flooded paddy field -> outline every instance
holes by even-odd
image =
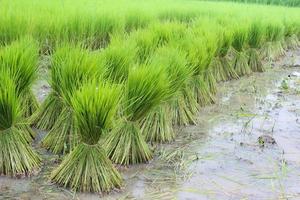
[[[250,76],[241,79],[219,84],[219,90],[216,104],[201,109],[198,120],[198,125],[178,129],[176,141],[170,144],[153,147],[156,153],[155,159],[149,163],[119,169],[125,178],[125,184],[121,191],[114,191],[110,194],[91,194],[75,193],[52,184],[48,179],[49,172],[60,163],[61,158],[50,154],[40,147],[37,140],[35,147],[44,157],[44,165],[41,171],[29,178],[15,179],[0,176],[0,199],[38,200],[43,199],[122,199],[243,199],[257,199],[261,200],[268,199],[300,199],[300,78],[300,51],[292,51],[279,61],[272,63],[264,73],[255,73]],[[50,88],[42,81],[37,91],[39,98],[43,99]],[[43,137],[45,133],[39,132],[39,140]]]

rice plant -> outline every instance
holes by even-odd
[[[83,50],[79,47],[71,45],[67,45],[58,49],[53,56],[51,68],[51,78],[50,83],[52,91],[42,105],[41,109],[36,119],[38,119],[37,124],[39,128],[46,129],[51,129],[42,141],[42,145],[54,153],[63,153],[68,151],[77,145],[78,141],[78,136],[77,131],[74,126],[74,116],[72,107],[70,102],[72,93],[87,81],[95,77],[100,77],[104,70],[102,65],[97,65],[97,60],[96,55],[91,54],[87,51]]]
[[[200,35],[200,37],[191,32],[192,33],[187,33],[185,38],[181,42],[179,45],[181,49],[187,53],[187,66],[190,67],[193,73],[193,77],[185,90],[186,96],[187,97],[186,101],[191,111],[196,111],[198,106],[194,105],[194,103],[192,99],[196,99],[196,102],[201,106],[207,105],[214,102],[214,97],[210,90],[210,85],[206,82],[205,77],[205,73],[210,70],[209,66],[214,53],[210,51],[210,47],[209,40],[205,40]]]
[[[141,124],[142,128],[142,131],[145,136],[146,141],[162,143],[172,141],[175,137],[175,133],[172,126],[172,118],[177,121],[176,117],[180,117],[184,114],[178,115],[177,113],[182,111],[178,107],[178,100],[183,98],[182,90],[190,79],[192,75],[191,69],[187,67],[185,57],[183,53],[174,48],[169,47],[165,47],[158,50],[155,55],[152,59],[151,64],[154,68],[159,68],[160,66],[164,69],[169,81],[168,95],[164,102],[156,107],[143,119]]]
[[[0,76],[0,82],[1,80],[0,89],[0,148],[0,174],[11,176],[22,175],[28,176],[36,170],[38,170],[41,164],[41,160],[39,156],[31,149],[26,138],[26,134],[20,124],[24,123],[23,113],[22,108],[19,97],[17,93],[17,87],[14,82],[9,76],[9,74],[2,72]]]
[[[242,26],[243,27],[235,27],[235,29],[233,33],[233,43],[232,41],[233,51],[234,56],[233,63],[234,69],[238,76],[248,75],[251,74],[252,71],[249,65],[248,64],[248,56],[245,51],[245,47],[247,40],[247,30],[246,28]]]
[[[248,63],[250,67],[253,72],[263,72],[264,70],[262,62],[262,59],[259,51],[262,46],[264,30],[262,24],[259,22],[253,22],[250,26],[248,33],[248,45],[249,43],[248,56],[249,58]]]
[[[38,63],[38,48],[36,42],[30,38],[27,37],[16,41],[7,46],[0,51],[0,69],[1,73],[4,71],[8,71],[12,79],[15,81],[17,89],[17,93],[20,97],[21,101],[21,105],[24,109],[23,108],[24,113],[22,114],[26,117],[29,117],[37,110],[39,106],[37,101],[31,89],[33,84],[37,78]]]
[[[229,29],[225,29],[223,30],[222,30],[217,41],[218,41],[218,45],[216,53],[216,57],[213,59],[212,64],[212,68],[213,74],[217,82],[222,81],[227,81],[233,79],[237,79],[239,78],[232,65],[229,58],[228,53],[230,49],[233,39],[233,35],[231,30]]]
[[[130,71],[128,79],[125,84],[123,106],[123,112],[120,120],[116,122],[110,134],[106,138],[104,145],[108,152],[108,155],[113,162],[124,165],[143,163],[152,159],[152,152],[146,142],[141,130],[139,122],[150,112],[165,99],[168,94],[168,82],[163,69],[161,68],[154,68],[148,65],[144,66],[138,66]]]
[[[103,136],[105,132],[110,127],[118,105],[120,97],[120,87],[107,84],[100,84],[98,85],[94,82],[84,85],[78,92],[77,91],[71,99],[72,105],[74,111],[76,128],[80,138],[79,144],[75,147],[73,151],[64,158],[62,162],[51,174],[51,180],[56,183],[65,187],[68,187],[75,191],[90,192],[108,192],[115,188],[120,188],[122,182],[122,178],[111,162],[108,158],[105,150],[99,141]]]
[[[167,44],[171,41],[179,40],[180,39],[185,36],[184,35],[185,31],[185,26],[179,23],[173,22],[166,22],[162,23],[157,23],[151,26],[147,29],[146,30],[138,31],[134,34],[134,41],[136,48],[136,53],[137,61],[142,64],[148,62],[150,57],[153,56],[153,55],[158,48],[163,46]]]
[[[279,56],[284,54],[284,50],[282,46],[282,42],[284,34],[284,28],[282,24],[278,22],[274,21],[270,21],[272,22],[267,23],[265,29],[265,34],[266,42],[263,48],[263,52],[262,53],[267,59],[272,60],[276,60],[278,57]]]
[[[113,39],[112,43],[105,50],[101,52],[101,57],[98,62],[103,62],[103,64],[107,72],[105,78],[115,83],[121,83],[127,80],[129,71],[132,66],[133,66],[134,62],[134,58],[135,52],[133,48],[129,44],[125,43],[122,39],[119,38]]]
[[[297,23],[291,19],[286,19],[284,23],[285,28],[284,31],[285,43],[287,48],[291,49],[295,49],[299,47],[300,45],[300,41],[298,39],[297,34],[296,36],[297,31],[297,27],[298,27]]]

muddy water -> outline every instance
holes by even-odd
[[[57,187],[48,181],[49,171],[56,166],[59,158],[49,154],[35,143],[35,148],[43,155],[45,162],[43,169],[37,176],[20,180],[0,177],[0,199],[100,199],[222,199],[226,200],[233,199],[300,199],[300,78],[296,72],[300,73],[300,68],[289,66],[300,64],[300,51],[295,51],[287,54],[285,58],[269,67],[265,73],[259,73],[220,85],[216,104],[202,109],[199,115],[198,125],[184,128],[177,130],[178,137],[174,143],[156,147],[156,158],[148,164],[139,165],[128,168],[120,168],[125,180],[124,188],[120,191],[114,191],[108,195],[74,193],[68,190]],[[42,86],[42,96],[38,97],[43,98],[49,88]],[[40,133],[40,137],[45,134]]]

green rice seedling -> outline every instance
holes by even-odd
[[[95,81],[85,85],[78,91],[74,94],[71,100],[74,112],[76,128],[80,137],[80,142],[63,160],[61,164],[51,173],[51,180],[59,185],[70,188],[75,191],[88,192],[108,192],[115,188],[120,188],[122,181],[121,176],[107,157],[105,149],[99,142],[107,130],[111,125],[114,115],[115,115],[120,98],[120,87],[114,85],[104,84],[97,85]]]
[[[58,49],[53,56],[51,71],[51,78],[50,83],[52,90],[51,92],[43,104],[37,118],[39,120],[37,124],[40,128],[51,129],[42,141],[43,146],[54,153],[63,153],[67,152],[76,146],[78,142],[78,136],[77,131],[74,126],[74,113],[70,102],[71,100],[72,93],[79,88],[83,84],[93,78],[96,77],[100,78],[100,74],[104,71],[102,66],[97,64],[97,60],[96,55],[91,54],[87,51],[82,49],[79,47],[71,45],[67,45]]]
[[[20,39],[27,32],[28,26],[28,25],[24,19],[24,16],[20,13],[19,12],[17,16],[11,14],[11,13],[6,10],[2,11],[1,10],[0,21],[0,46],[2,46],[7,45],[16,40]]]
[[[202,63],[197,65],[200,76],[202,74],[203,74],[204,80],[207,84],[209,90],[212,95],[216,95],[216,80],[213,74],[212,64],[211,66],[212,61],[215,56],[217,49],[217,44],[216,42],[218,38],[219,27],[217,25],[215,20],[209,17],[201,17],[193,22],[192,30],[196,38],[197,37],[201,37],[201,38],[205,52],[201,59],[202,59]]]
[[[188,62],[187,66],[190,67],[193,73],[193,77],[185,91],[186,94],[192,92],[195,94],[189,94],[185,96],[195,98],[199,105],[202,106],[212,103],[214,99],[213,95],[210,90],[210,85],[205,80],[204,76],[206,71],[211,70],[208,67],[213,56],[211,50],[210,43],[209,45],[209,40],[206,40],[201,37],[199,37],[193,33],[187,33],[186,37],[182,40],[180,45],[183,51],[187,51],[187,62]],[[196,110],[198,106],[193,105],[193,101],[189,97],[186,102],[191,111]]]
[[[168,94],[169,94],[167,90],[169,88],[167,79],[163,69],[161,68],[154,68],[148,65],[144,65],[131,69],[127,82],[125,83],[123,107],[123,113],[120,121],[117,121],[110,134],[106,138],[104,144],[108,152],[108,155],[113,162],[124,165],[143,163],[152,159],[152,153],[149,147],[145,141],[144,136],[141,131],[140,122],[152,109],[161,104]]]
[[[20,97],[21,101],[21,105],[24,109],[23,108],[24,113],[22,114],[26,117],[29,117],[37,110],[39,106],[37,101],[31,89],[32,85],[37,78],[37,74],[38,66],[37,64],[38,60],[38,48],[36,42],[30,38],[26,37],[26,38],[21,39],[12,43],[4,48],[0,52],[0,71],[8,71],[11,77],[15,81],[17,88],[17,93]]]
[[[124,18],[125,22],[125,31],[128,32],[135,31],[139,29],[143,29],[147,27],[150,23],[152,19],[150,15],[149,17],[149,14],[144,13],[140,11],[135,10],[131,10],[126,14]]]
[[[19,124],[23,124],[23,113],[21,107],[19,96],[17,93],[17,88],[13,80],[10,78],[8,73],[2,72],[0,75],[0,82],[1,80],[0,89],[0,148],[0,174],[11,176],[21,175],[29,175],[40,167],[41,161],[40,157],[31,149],[26,138],[26,134],[22,127],[25,125],[19,126]]]
[[[140,31],[135,32],[133,37],[136,48],[136,59],[138,63],[147,63],[149,59],[153,54],[158,46],[159,42],[158,38],[155,38],[151,32],[150,31],[142,30],[144,31],[138,30]]]
[[[296,34],[297,32],[297,23],[292,20],[294,19],[286,19],[284,22],[285,29],[284,34],[286,47],[289,49],[295,49],[300,46],[300,43]]]
[[[216,80],[213,74],[212,63],[212,62],[217,50],[217,43],[215,42],[217,39],[216,35],[214,34],[207,33],[206,36],[204,33],[204,37],[207,38],[205,44],[206,42],[206,50],[207,56],[204,65],[204,79],[205,81],[208,85],[209,90],[213,97],[217,92]],[[211,102],[214,102],[214,98],[213,99],[212,97]]]
[[[212,64],[212,70],[215,78],[217,82],[222,81],[227,81],[233,79],[238,79],[238,76],[230,62],[230,60],[228,54],[229,51],[233,40],[233,36],[232,32],[229,28],[221,31],[217,41],[218,41],[218,47],[216,53],[216,57],[213,59]]]
[[[155,56],[152,58],[151,65],[155,68],[160,68],[160,66],[164,69],[169,81],[168,95],[164,102],[156,107],[141,121],[142,131],[145,136],[146,141],[162,143],[167,142],[174,140],[175,136],[174,131],[172,127],[172,117],[178,115],[174,115],[179,112],[178,111],[177,104],[173,101],[178,101],[178,96],[182,96],[182,90],[192,74],[191,70],[186,65],[185,55],[181,52],[174,48],[170,47],[163,47],[157,51]],[[175,113],[173,116],[171,114]]]
[[[114,83],[122,83],[127,80],[129,71],[132,66],[134,63],[134,57],[135,53],[134,48],[120,38],[115,38],[114,40],[113,38],[111,43],[105,50],[101,52],[101,59],[98,61],[102,62],[107,72],[105,77],[106,79],[111,81]]]
[[[278,58],[278,56],[282,55],[284,54],[284,50],[282,46],[282,41],[284,34],[284,28],[282,24],[278,22],[274,21],[270,21],[272,22],[267,23],[265,27],[265,34],[266,42],[262,52],[265,57],[270,60],[274,60]]]
[[[199,14],[197,11],[193,11],[192,9],[181,9],[183,8],[179,9],[173,10],[175,9],[170,10],[166,10],[159,13],[158,17],[160,20],[169,21],[177,21],[185,23],[189,23],[193,21]]]
[[[247,29],[244,27],[242,27],[238,26],[240,27],[235,27],[235,29],[233,33],[233,40],[232,44],[234,57],[233,62],[234,69],[236,72],[238,76],[248,75],[252,72],[250,67],[248,64],[248,57],[244,49],[247,41]]]
[[[169,43],[170,41],[177,40],[181,39],[184,35],[185,31],[185,26],[182,24],[174,22],[166,22],[164,23],[158,23],[154,24],[147,29],[148,30],[138,31],[133,38],[135,39],[135,43],[137,50],[136,54],[137,60],[140,63],[146,63],[148,62],[150,57],[154,54],[157,49],[158,48],[163,46]]]
[[[123,30],[122,23],[121,25],[121,20],[116,16],[110,12],[111,13],[106,13],[100,14],[96,16],[93,16],[91,20],[92,22],[92,42],[88,45],[93,49],[97,49],[107,47],[110,42],[111,37],[110,36],[117,32],[122,32]]]
[[[263,72],[264,70],[262,62],[262,59],[260,55],[259,50],[262,46],[264,30],[262,24],[259,22],[254,21],[251,25],[250,25],[248,33],[248,43],[249,47],[248,52],[248,56],[249,58],[248,63],[250,67],[253,72]]]

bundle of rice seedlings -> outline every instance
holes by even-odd
[[[0,174],[12,176],[21,175],[29,175],[39,168],[41,163],[40,157],[33,151],[29,145],[23,130],[18,124],[22,124],[24,119],[23,119],[21,106],[19,97],[17,93],[17,87],[12,79],[11,80],[7,73],[1,73],[0,78],[1,83],[0,86],[0,148]]]
[[[204,79],[208,86],[209,90],[213,97],[217,92],[217,87],[216,85],[217,83],[213,73],[212,64],[211,66],[216,50],[216,44],[215,42],[216,38],[215,38],[212,40],[208,39],[206,43],[207,45],[207,49],[206,51],[208,56],[207,57],[204,64],[205,68],[204,73]],[[214,98],[213,99],[212,97],[211,102],[214,102]]]
[[[130,10],[125,16],[125,31],[128,32],[134,31],[136,30],[145,28],[151,21],[151,16],[150,16],[147,14],[140,11],[134,10]]]
[[[215,21],[210,19],[211,18],[202,18],[195,21],[193,31],[195,35],[195,37],[201,37],[205,52],[204,57],[202,57],[202,61],[201,65],[198,65],[198,67],[197,71],[199,71],[202,75],[203,73],[204,80],[207,84],[209,90],[212,95],[212,96],[216,94],[217,90],[216,84],[216,80],[213,73],[212,62],[212,61],[215,56],[217,49],[217,44],[219,28],[215,23]],[[212,103],[215,99],[211,99]]]
[[[38,67],[37,63],[38,61],[38,47],[36,42],[30,38],[27,37],[16,41],[7,46],[0,51],[0,72],[7,71],[11,77],[14,81],[16,85],[17,94],[20,96],[21,104],[23,108],[23,116],[27,117],[31,116],[39,107],[38,103],[31,89],[32,84],[33,84],[37,77],[37,73]]]
[[[264,46],[262,54],[263,54],[263,56],[270,60],[275,60],[279,57],[278,56],[284,55],[284,50],[282,46],[282,41],[284,32],[284,28],[282,24],[280,23],[274,22],[270,22],[266,25],[265,32],[265,37],[267,41]]]
[[[174,23],[166,22],[164,23],[156,23],[147,29],[141,31],[137,31],[134,38],[135,40],[136,47],[137,61],[142,64],[148,62],[150,57],[153,56],[153,55],[158,48],[163,46],[167,44],[171,41],[182,38],[184,36],[185,28],[182,24],[173,22]]]
[[[103,64],[107,72],[105,78],[115,83],[121,83],[127,80],[130,67],[132,67],[132,66],[134,62],[134,54],[135,54],[134,50],[130,45],[130,44],[125,43],[122,39],[118,38],[114,38],[116,39],[113,39],[110,45],[102,52],[100,61],[104,63]]]
[[[253,22],[250,26],[248,33],[248,44],[250,48],[248,50],[248,56],[249,58],[248,63],[250,67],[253,72],[263,72],[264,70],[259,51],[260,47],[261,48],[263,40],[263,34],[264,32],[262,24],[258,22]]]
[[[222,81],[227,81],[233,79],[238,79],[238,76],[230,62],[230,57],[229,59],[228,53],[232,43],[233,37],[231,30],[227,29],[223,30],[222,30],[217,41],[218,41],[218,47],[216,53],[216,57],[213,59],[212,64],[212,70],[215,78],[217,82]]]
[[[196,11],[194,11],[190,9],[185,9],[180,7],[175,10],[174,9],[170,10],[164,10],[163,12],[159,13],[159,16],[158,16],[160,20],[171,21],[177,21],[185,23],[190,23],[200,14]]]
[[[37,125],[41,128],[45,129],[50,128],[50,130],[46,136],[42,141],[43,146],[54,153],[65,153],[77,145],[78,141],[78,136],[74,124],[74,116],[72,107],[70,102],[72,94],[76,90],[86,82],[95,77],[98,77],[99,74],[103,72],[102,66],[96,66],[97,60],[94,55],[78,47],[74,47],[73,45],[67,45],[58,49],[53,56],[51,71],[51,78],[50,83],[52,91],[42,105],[41,109],[37,117],[38,121]]]
[[[168,82],[163,69],[158,67],[154,68],[148,65],[144,65],[133,69],[129,73],[128,81],[125,83],[123,107],[123,112],[120,121],[116,122],[111,133],[107,136],[104,144],[106,149],[108,150],[108,155],[113,162],[120,164],[126,165],[146,162],[152,159],[152,153],[147,144],[141,131],[139,122],[150,112],[165,99],[168,94]]]
[[[186,35],[186,36],[180,45],[183,50],[187,52],[187,66],[190,67],[192,72],[193,72],[193,76],[190,82],[187,87],[185,92],[188,98],[186,101],[191,110],[197,110],[199,107],[194,105],[192,99],[188,97],[195,98],[198,105],[202,106],[207,105],[215,101],[212,93],[210,90],[210,86],[204,77],[205,73],[208,69],[208,65],[209,65],[212,57],[211,52],[209,49],[209,45],[205,46],[207,41],[202,38],[197,36],[193,33],[191,33]],[[192,92],[194,94],[187,94]]]
[[[110,36],[119,31],[123,31],[122,29],[121,20],[116,16],[110,12],[108,13],[103,13],[96,15],[93,16],[90,21],[91,25],[92,35],[93,40],[91,44],[89,46],[93,49],[98,49],[102,48],[107,47],[110,42],[111,37]]]
[[[284,24],[285,25],[284,34],[286,47],[290,49],[295,49],[300,46],[300,43],[296,34],[297,32],[297,28],[298,24],[297,23],[292,21],[294,19],[288,19],[290,20],[286,20]]]
[[[4,8],[4,4],[2,4],[3,8],[8,10],[3,10],[1,11],[0,22],[0,45],[3,46],[8,45],[12,42],[19,39],[24,35],[25,35],[28,30],[28,24],[26,20],[23,19],[25,19],[25,15],[21,12],[16,15],[17,14],[12,14],[12,12],[8,12],[6,11],[11,9]]]
[[[145,136],[146,141],[162,143],[167,142],[173,141],[175,137],[175,133],[172,127],[172,120],[174,116],[175,119],[183,114],[179,115],[177,113],[182,111],[179,109],[183,107],[178,107],[178,101],[183,100],[182,91],[192,74],[191,70],[186,65],[185,55],[181,52],[174,48],[170,47],[165,47],[158,50],[155,55],[152,59],[151,64],[154,68],[162,67],[167,75],[169,83],[168,94],[164,102],[156,107],[141,121],[142,131]]]
[[[238,76],[248,75],[252,72],[250,67],[248,64],[248,57],[246,53],[244,48],[246,44],[247,38],[247,29],[244,28],[246,27],[236,27],[233,33],[233,40],[232,44],[234,57],[233,62],[234,69]]]
[[[70,188],[75,191],[90,192],[108,192],[115,188],[119,188],[122,183],[122,179],[120,175],[106,155],[105,149],[99,142],[99,141],[107,130],[110,127],[117,108],[120,97],[120,88],[114,85],[104,84],[100,84],[98,85],[93,82],[84,86],[74,94],[71,101],[74,111],[76,128],[80,137],[80,143],[64,158],[62,162],[51,174],[51,180],[59,185]]]

